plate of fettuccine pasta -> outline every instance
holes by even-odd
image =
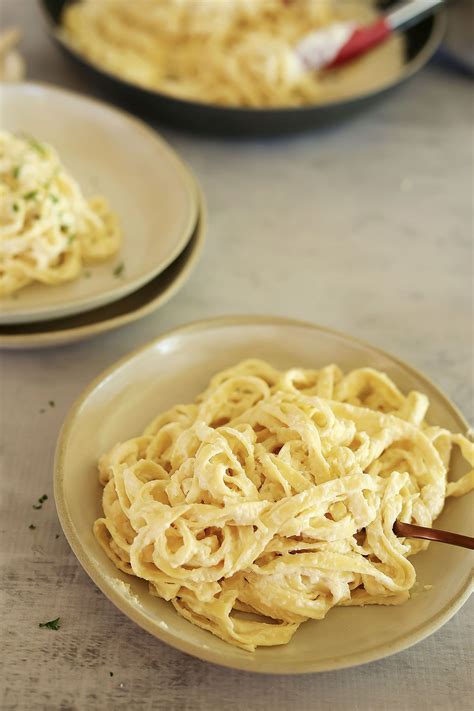
[[[119,609],[156,637],[181,650],[211,662],[239,669],[276,673],[302,673],[341,668],[372,661],[403,650],[439,629],[461,606],[472,590],[472,563],[469,550],[395,536],[393,527],[396,520],[471,534],[474,448],[464,417],[428,378],[399,360],[360,341],[325,328],[281,318],[229,317],[192,324],[164,335],[112,366],[89,386],[70,411],[58,441],[55,466],[55,495],[60,521],[74,553],[92,579]]]
[[[51,320],[87,312],[118,300],[144,286],[166,269],[184,249],[192,236],[198,216],[198,199],[195,181],[173,150],[153,131],[135,118],[95,100],[55,87],[34,83],[17,83],[3,86],[0,137],[0,192],[2,197],[0,220],[0,324],[17,324]]]

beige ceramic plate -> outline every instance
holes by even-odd
[[[113,330],[144,317],[151,313],[166,303],[182,286],[189,277],[199,258],[204,244],[206,223],[205,209],[203,203],[197,225],[192,237],[185,249],[179,256],[164,272],[140,289],[125,297],[106,306],[78,315],[52,321],[21,325],[0,326],[0,349],[16,350],[48,347],[82,340],[107,331]]]
[[[70,173],[78,180],[87,198],[99,193],[107,198],[111,207],[119,216],[123,231],[123,243],[119,254],[107,262],[89,267],[90,276],[56,287],[34,284],[17,293],[17,298],[0,299],[0,324],[22,323],[63,317],[93,309],[121,298],[144,285],[164,270],[185,247],[196,224],[198,205],[195,182],[177,155],[157,134],[143,123],[123,112],[95,100],[54,87],[27,83],[2,86],[0,102],[0,119],[2,127],[15,132],[25,132],[54,146]],[[114,268],[122,262],[125,268],[120,278],[114,277]]]
[[[467,424],[457,410],[428,379],[396,359],[366,344],[327,329],[284,319],[259,317],[233,317],[202,322],[168,333],[114,365],[87,388],[69,413],[58,442],[55,465],[55,497],[61,525],[78,559],[93,580],[120,610],[155,636],[181,650],[211,662],[239,669],[271,673],[300,673],[336,669],[375,660],[404,649],[435,631],[456,612],[467,598],[472,584],[472,560],[470,551],[439,544],[414,558],[419,584],[434,586],[399,607],[336,608],[323,620],[304,623],[287,646],[260,649],[252,653],[233,647],[178,616],[170,604],[149,595],[145,581],[120,573],[105,555],[92,534],[92,523],[101,513],[101,488],[98,484],[96,466],[97,458],[116,442],[139,434],[156,413],[178,402],[187,402],[202,390],[213,373],[248,357],[262,357],[279,367],[318,367],[334,361],[345,369],[361,366],[372,366],[387,372],[404,391],[415,388],[427,393],[431,400],[430,419],[454,431],[466,431]],[[439,521],[440,527],[466,533],[472,522],[469,497],[449,501]],[[453,464],[453,478],[457,477],[462,467],[456,459]]]

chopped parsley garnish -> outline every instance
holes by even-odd
[[[123,263],[123,262],[118,265],[117,265],[113,271],[113,275],[116,277],[120,277],[121,276],[123,272],[125,267]]]
[[[55,539],[59,539],[60,535],[61,534],[56,534],[55,537]]]
[[[76,238],[77,235],[74,233],[69,235],[68,238],[67,243],[68,241],[68,245],[72,244],[72,243]]]
[[[36,529],[36,526],[34,524],[30,524],[28,527],[29,529],[34,530]]]
[[[50,407],[55,407],[55,401],[51,400],[49,400],[48,403]]]
[[[39,498],[37,503],[32,506],[33,509],[38,510],[42,508],[42,504],[48,499],[48,496],[45,494]]]
[[[14,212],[18,212],[19,211],[19,207],[17,203],[15,203],[17,202],[13,203],[12,208]]]
[[[60,226],[60,229],[63,234],[67,232],[68,228],[66,224],[65,226],[64,224]]]
[[[44,623],[39,623],[38,627],[42,628],[45,628],[50,629],[56,631],[60,629],[60,617],[59,617],[55,619]]]
[[[53,194],[48,195],[53,203],[57,203],[59,202],[59,198],[55,195]]]
[[[44,146],[38,141],[32,137],[29,137],[28,141],[29,141],[30,146],[40,154],[40,155],[45,156],[47,155],[47,152]]]
[[[18,179],[21,171],[21,166],[19,165],[13,169],[12,174],[13,178],[16,180]]]
[[[109,671],[110,678],[111,677],[115,676],[113,675],[115,674],[111,671]]]
[[[25,200],[29,200],[33,199],[37,196],[38,192],[37,190],[33,190],[23,195],[23,197]]]
[[[90,278],[91,277],[91,273],[90,271],[86,271],[85,270],[84,275],[86,278]]]

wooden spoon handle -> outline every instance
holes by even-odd
[[[394,532],[397,536],[418,539],[425,539],[454,545],[474,550],[474,538],[472,537],[426,527],[396,521],[393,528]]]

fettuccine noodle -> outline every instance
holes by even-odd
[[[307,72],[302,69],[294,52],[295,45],[310,32],[334,23],[347,20],[368,23],[376,16],[373,0],[132,0],[82,0],[66,7],[62,19],[64,37],[76,50],[98,66],[132,83],[185,99],[220,105],[258,107],[305,105],[369,90],[394,78],[403,64],[403,41],[395,36],[350,65],[331,72]]]
[[[109,208],[106,200],[99,195],[86,201],[78,184],[63,167],[57,154],[52,147],[33,138],[16,136],[6,131],[0,131],[0,194],[1,198],[0,217],[0,296],[9,295],[35,281],[50,285],[58,285],[80,277],[83,265],[108,259],[119,250],[121,235],[117,217]]]
[[[179,405],[155,418],[142,435],[116,445],[99,463],[104,515],[95,522],[94,532],[105,552],[120,570],[148,581],[151,593],[171,602],[179,614],[230,643],[251,651],[260,645],[285,645],[304,620],[323,618],[333,606],[374,604],[397,605],[407,600],[415,582],[415,570],[408,558],[429,545],[425,542],[397,538],[392,530],[395,519],[429,526],[442,510],[446,496],[463,494],[474,488],[474,471],[447,485],[447,475],[452,445],[458,445],[465,459],[474,464],[474,446],[464,437],[424,422],[429,398],[415,391],[405,397],[385,374],[366,367],[344,375],[335,364],[316,370],[293,369],[281,372],[261,360],[249,360],[214,376],[205,392],[193,404]]]

